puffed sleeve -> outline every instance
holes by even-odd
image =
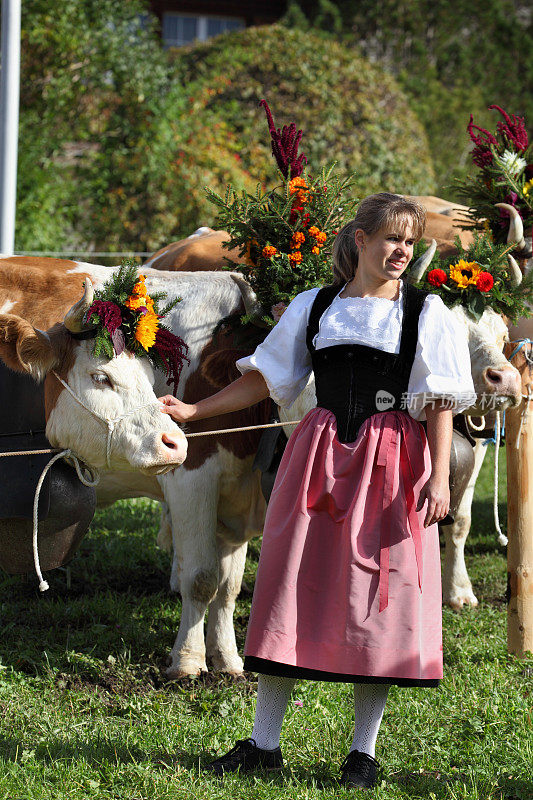
[[[476,398],[471,374],[470,359],[466,329],[438,295],[431,294],[426,297],[419,319],[418,343],[408,385],[407,402],[407,409],[413,418],[423,422],[427,418],[423,407],[433,399],[447,399],[454,415],[471,406]]]
[[[259,370],[264,378],[272,398],[280,407],[287,407],[292,404],[304,388],[312,368],[310,355],[306,343],[306,332],[311,306],[319,290],[315,288],[301,293],[290,303],[278,322],[263,342],[258,346],[253,354],[238,360],[236,366],[242,374],[252,370]]]

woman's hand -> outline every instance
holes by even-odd
[[[427,508],[423,527],[427,527],[445,518],[448,513],[450,505],[450,494],[448,476],[442,476],[432,474],[421,490],[416,511],[420,511],[427,499]]]
[[[166,395],[157,399],[162,404],[161,411],[171,416],[173,420],[179,423],[184,423],[194,418],[196,411],[196,406],[192,404],[188,404],[183,402],[171,395]]]

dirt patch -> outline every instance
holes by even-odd
[[[139,674],[128,672],[121,672],[111,669],[104,669],[101,674],[97,677],[61,672],[56,675],[54,683],[57,688],[62,691],[69,691],[73,690],[97,692],[116,697],[127,697],[133,694],[140,695],[145,695],[161,688],[164,684],[161,674],[155,667],[148,667]]]

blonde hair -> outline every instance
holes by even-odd
[[[332,252],[334,283],[341,284],[350,281],[354,276],[357,268],[359,252],[355,240],[355,232],[359,229],[363,230],[367,235],[371,235],[382,229],[392,228],[400,224],[403,230],[407,224],[411,224],[413,228],[413,236],[416,242],[421,239],[424,232],[426,221],[426,211],[418,202],[393,193],[381,192],[369,196],[362,200],[358,208],[355,218],[343,226],[336,237]]]

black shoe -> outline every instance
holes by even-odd
[[[369,755],[356,750],[352,750],[345,758],[341,766],[341,783],[350,788],[373,788],[377,782],[377,776],[379,765],[376,759]]]
[[[207,765],[205,769],[217,775],[222,775],[227,772],[235,772],[239,770],[243,773],[249,772],[256,769],[263,770],[280,770],[283,766],[283,760],[281,751],[279,747],[274,750],[265,750],[258,748],[254,740],[250,738],[245,740],[238,740],[235,746],[225,755]]]

